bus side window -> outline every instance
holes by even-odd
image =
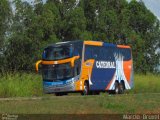
[[[92,47],[90,46],[86,46],[85,55],[84,59],[85,61],[89,59],[93,59],[93,54],[92,56],[93,52]]]
[[[109,49],[109,53],[111,53],[113,54],[110,54],[109,59],[111,61],[115,60],[114,59],[114,54],[112,53],[115,53],[114,49],[111,47]]]
[[[93,49],[93,58],[96,59],[97,58],[99,53],[99,48],[98,50],[95,46]]]
[[[79,56],[79,53],[77,49],[75,49],[74,52],[74,56]]]

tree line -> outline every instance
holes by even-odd
[[[160,47],[160,23],[156,16],[154,16],[152,12],[146,8],[142,0],[139,1],[133,0],[129,2],[125,0],[60,0],[47,0],[44,4],[42,0],[34,0],[34,3],[23,2],[20,0],[13,0],[11,3],[10,0],[1,0],[0,3],[0,73],[12,70],[14,71],[29,70],[34,70],[34,65],[37,60],[41,59],[41,55],[44,47],[55,42],[77,40],[92,40],[103,41],[111,43],[118,44],[130,45],[132,48],[133,59],[135,72],[140,72],[144,73],[149,72],[155,72],[155,66],[160,63],[160,54],[155,51]]]

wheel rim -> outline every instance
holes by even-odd
[[[122,84],[121,83],[119,87],[120,89],[120,93],[121,95],[124,91],[124,88]]]
[[[115,89],[115,93],[118,94],[119,90],[117,86]]]
[[[85,83],[84,88],[84,94],[87,95],[88,95],[88,87]]]
[[[115,83],[115,94],[118,94],[119,92],[119,90],[118,83]]]

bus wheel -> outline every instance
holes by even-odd
[[[119,85],[119,94],[123,94],[124,92],[124,85],[122,81]]]
[[[88,82],[85,82],[84,85],[83,95],[89,95],[89,86]]]
[[[117,82],[115,82],[115,86],[114,93],[117,94],[119,93],[119,83]]]

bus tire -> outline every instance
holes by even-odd
[[[122,81],[119,85],[119,94],[123,94],[124,92],[125,87],[124,89],[124,83]]]
[[[85,95],[89,95],[89,84],[86,80],[84,84],[84,89],[82,94]]]
[[[114,94],[119,94],[119,83],[117,82],[115,82],[115,85]]]

